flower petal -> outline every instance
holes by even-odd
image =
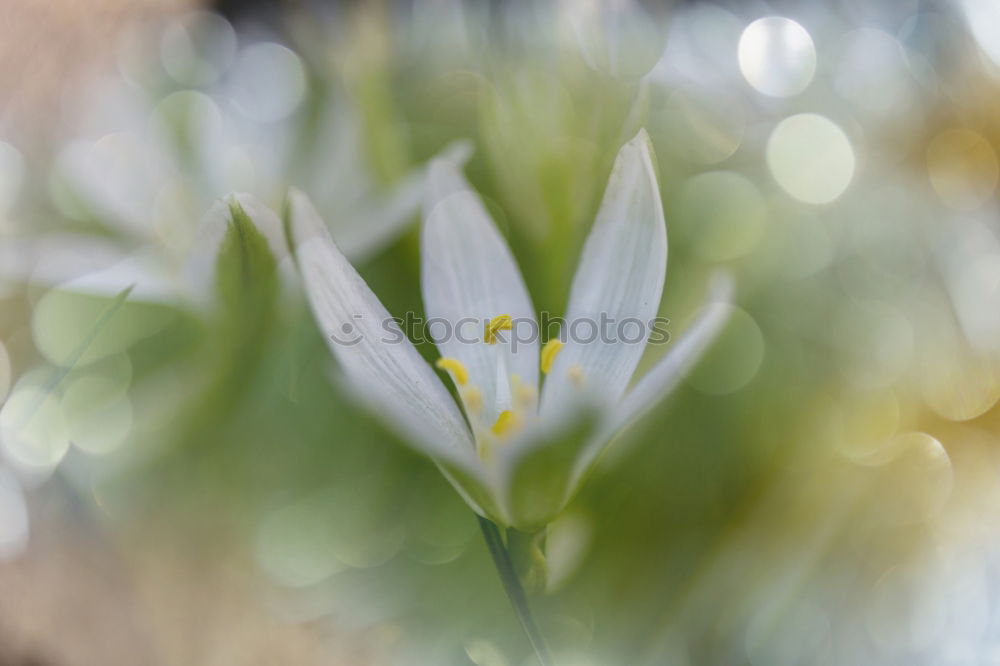
[[[467,368],[469,384],[481,391],[483,408],[482,420],[492,425],[503,408],[504,388],[497,390],[498,364],[506,368],[505,382],[516,375],[523,390],[535,395],[538,383],[538,336],[534,309],[514,259],[478,196],[473,192],[454,162],[438,159],[430,165],[422,242],[422,290],[428,321],[442,320],[441,325],[429,326],[442,356],[457,359]],[[484,324],[500,315],[510,315],[513,329],[502,333],[502,341],[492,345],[484,343]]]
[[[102,236],[80,233],[59,232],[37,236],[4,237],[0,243],[0,280],[49,287],[99,271],[107,269],[133,256],[134,252],[120,243]]]
[[[148,240],[153,233],[150,212],[159,189],[169,178],[170,157],[161,150],[159,145],[134,132],[119,132],[104,136],[96,141],[78,140],[67,145],[58,158],[57,172],[90,213],[122,234]]]
[[[543,410],[560,409],[578,399],[581,389],[599,394],[606,402],[614,402],[622,395],[646,346],[649,322],[655,317],[662,293],[667,257],[666,226],[647,133],[641,131],[619,152],[593,228],[588,238],[573,283],[564,327],[560,337],[566,343],[553,364],[544,386],[542,404]],[[639,325],[644,332],[640,340],[632,341]]]
[[[694,322],[674,344],[663,358],[630,390],[619,404],[613,406],[588,404],[583,400],[572,403],[569,409],[543,414],[543,428],[532,435],[537,439],[505,461],[502,487],[507,490],[506,498],[514,525],[533,526],[552,520],[573,497],[591,468],[616,435],[668,393],[694,364],[726,322],[732,283],[728,275],[720,274],[713,278],[708,301]],[[593,399],[594,394],[584,394],[582,398]],[[540,478],[541,470],[545,470],[545,479]],[[576,428],[568,427],[575,423],[581,426]],[[582,427],[589,420],[591,427]]]
[[[536,531],[555,519],[575,493],[579,485],[574,473],[577,467],[576,462],[586,452],[605,416],[606,406],[581,400],[559,413],[551,412],[537,422],[520,437],[508,442],[498,452],[497,471],[503,512],[507,519],[505,524],[527,532]]]
[[[396,239],[404,231],[419,209],[424,193],[428,168],[422,167],[413,170],[386,193],[371,192],[364,203],[352,208],[332,231],[338,245],[346,256],[357,262],[367,258]],[[440,159],[448,160],[460,168],[468,159],[471,154],[471,146],[468,141],[460,140],[448,144],[440,154]]]
[[[612,435],[632,423],[672,390],[697,361],[708,346],[716,337],[726,322],[730,311],[728,307],[733,288],[731,278],[726,274],[721,273],[712,277],[709,298],[694,321],[664,355],[636,384],[625,396],[616,408],[609,430]]]
[[[253,196],[245,193],[234,193],[215,202],[201,220],[196,237],[186,262],[185,271],[186,286],[193,301],[207,307],[213,306],[219,257],[227,232],[234,221],[234,211],[241,211],[266,242],[267,248],[274,260],[284,287],[294,283],[294,271],[281,220],[275,213]]]
[[[289,195],[288,214],[299,267],[314,314],[332,351],[342,366],[354,392],[372,409],[383,416],[406,440],[429,455],[469,468],[475,452],[471,435],[455,403],[442,383],[395,323],[372,291],[331,240],[326,227],[305,195],[293,190]]]
[[[721,330],[728,318],[729,311],[728,306],[732,291],[732,281],[728,274],[718,273],[711,281],[709,298],[694,321],[661,359],[638,382],[619,403],[611,408],[600,426],[575,461],[571,474],[570,497],[574,493],[590,468],[613,439],[622,431],[669,393],[690,369]]]
[[[180,292],[169,271],[157,255],[136,253],[104,269],[94,271],[59,284],[56,288],[61,291],[106,298],[111,298],[130,287],[129,300],[168,305],[175,305],[181,302]]]

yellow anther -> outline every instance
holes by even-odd
[[[578,388],[583,386],[585,378],[582,368],[578,365],[574,364],[569,369],[568,376],[571,383]]]
[[[556,358],[559,353],[564,346],[563,342],[557,338],[553,338],[546,342],[541,351],[540,357],[541,361],[541,370],[545,375],[550,372]]]
[[[493,434],[499,437],[507,436],[518,424],[518,420],[516,414],[510,410],[504,410],[499,415],[491,430]]]
[[[475,387],[469,387],[463,390],[461,394],[465,404],[468,413],[477,413],[481,412],[483,405],[483,399],[481,391]]]
[[[534,405],[537,398],[537,391],[531,386],[523,385],[517,390],[516,395],[519,401],[522,406],[529,406]]]
[[[484,439],[477,440],[476,448],[478,454],[482,460],[487,461],[492,460],[492,448],[489,442]]]
[[[455,382],[460,386],[464,386],[468,380],[468,372],[463,363],[456,359],[447,357],[444,357],[437,360],[436,365],[440,369],[448,371],[453,377]]]
[[[534,387],[526,384],[521,380],[520,375],[511,375],[510,382],[512,393],[515,398],[521,406],[527,407],[533,405],[537,396],[537,392]]]
[[[500,331],[508,331],[513,329],[512,317],[508,314],[501,314],[487,321],[485,325],[484,336],[484,343],[492,345],[497,344],[497,336]]]

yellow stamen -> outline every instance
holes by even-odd
[[[504,410],[499,415],[491,430],[497,437],[502,437],[508,434],[517,426],[518,422],[516,414],[510,410]]]
[[[546,342],[541,351],[540,357],[541,359],[541,369],[544,374],[549,374],[556,358],[556,357],[564,346],[563,342],[557,338],[553,338]]]
[[[528,407],[534,404],[538,392],[531,386],[523,383],[519,375],[511,375],[510,383],[513,395],[522,407]]]
[[[476,445],[478,454],[482,460],[487,461],[492,460],[492,448],[487,440],[478,440]]]
[[[483,404],[483,400],[481,391],[475,387],[470,386],[461,393],[468,412],[471,413],[478,413],[482,410]]]
[[[584,382],[584,374],[582,368],[578,365],[574,364],[569,368],[568,375],[571,383],[578,388],[583,386]]]
[[[492,345],[497,344],[497,336],[500,331],[507,331],[512,330],[512,317],[508,314],[501,314],[487,321],[485,325],[484,336],[484,343]]]
[[[455,382],[460,386],[464,386],[468,380],[468,372],[465,366],[458,360],[453,358],[445,357],[437,360],[436,365],[440,369],[448,371],[453,377]]]

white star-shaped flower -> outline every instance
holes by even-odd
[[[477,195],[469,187],[454,162],[439,159],[430,166],[422,240],[422,286],[426,313],[441,356],[436,366],[451,376],[457,400],[394,322],[389,313],[330,238],[325,226],[304,194],[291,192],[288,211],[298,264],[314,314],[357,397],[417,449],[430,456],[473,509],[501,525],[532,531],[553,520],[575,493],[588,470],[615,435],[668,392],[709,343],[725,321],[728,280],[719,280],[710,304],[666,355],[630,389],[630,381],[647,345],[647,332],[639,338],[591,333],[601,321],[647,323],[655,319],[661,298],[667,258],[666,228],[648,135],[642,131],[620,151],[573,283],[562,333],[542,346],[538,338],[535,311],[514,258]]]

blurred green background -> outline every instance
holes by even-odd
[[[187,279],[200,219],[221,196],[249,191],[278,211],[289,184],[308,192],[340,240],[357,241],[352,258],[391,313],[420,312],[418,226],[421,167],[458,139],[475,148],[465,169],[514,251],[538,310],[562,314],[576,262],[620,144],[646,126],[656,151],[670,247],[662,314],[679,334],[701,303],[710,272],[725,267],[736,276],[736,300],[723,335],[672,398],[620,438],[546,538],[548,581],[528,587],[560,665],[993,664],[1000,656],[1000,374],[1000,220],[997,203],[1000,79],[1000,8],[988,0],[865,2],[497,3],[418,0],[405,3],[224,3],[214,8],[164,2],[117,10],[54,2],[47,12],[15,3],[1,13],[40,37],[1,62],[17,70],[0,131],[0,664],[362,664],[511,666],[534,663],[468,509],[430,462],[409,451],[338,388],[336,368],[294,282],[250,310],[221,307]],[[77,54],[94,64],[38,94],[25,58],[62,47],[45,32],[68,16],[110,24]],[[666,351],[653,347],[642,368]]]

